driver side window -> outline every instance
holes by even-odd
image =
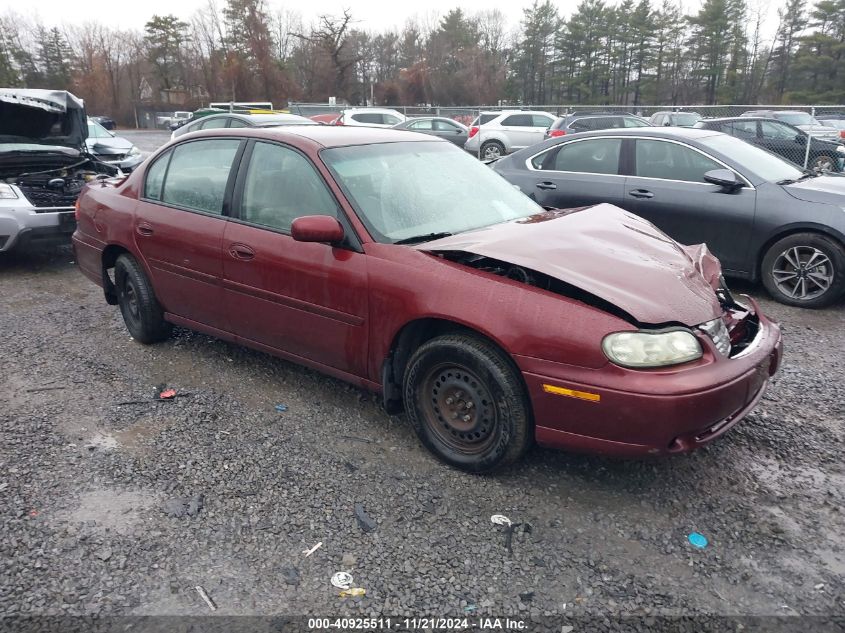
[[[294,150],[278,145],[258,141],[254,146],[245,179],[240,216],[243,221],[283,231],[288,232],[294,219],[309,215],[328,215],[336,217],[338,213],[336,202],[319,174],[306,158]]]

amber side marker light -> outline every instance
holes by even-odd
[[[543,390],[548,393],[580,399],[595,402],[600,402],[601,396],[598,394],[570,389],[547,384],[543,384]]]

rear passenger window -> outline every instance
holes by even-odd
[[[383,124],[382,113],[359,113],[351,116],[351,118],[355,121],[362,123],[379,124]]]
[[[259,142],[253,148],[245,181],[241,207],[241,220],[288,232],[294,219],[308,215],[337,215],[337,205],[320,175],[306,158],[294,150],[274,144]]]
[[[621,139],[597,139],[585,141],[573,142],[562,145],[556,156],[552,165],[545,168],[560,171],[602,174],[618,174],[618,169],[621,146]]]
[[[194,141],[178,146],[173,150],[161,198],[162,202],[214,214],[222,214],[224,195],[232,164],[240,143],[238,139],[221,139]]]
[[[201,124],[200,128],[204,130],[209,129],[225,128],[229,117],[215,117],[208,119]]]
[[[512,115],[507,117],[502,121],[501,125],[506,126],[533,127],[533,122],[532,115],[522,114],[517,115]]]
[[[391,125],[395,125],[401,122],[400,118],[390,114],[386,113],[382,115],[383,123]]]
[[[758,122],[754,121],[735,121],[725,125],[725,129],[724,130],[732,135],[743,138],[751,138],[756,137],[757,131],[756,127]]]
[[[144,197],[153,200],[161,200],[161,191],[168,163],[173,152],[168,152],[156,160],[147,171],[144,189]]]
[[[230,120],[229,127],[232,128],[241,128],[250,127],[248,123],[239,119],[234,118]]]
[[[423,121],[418,121],[411,124],[408,128],[415,130],[432,130],[432,120],[421,120]]]

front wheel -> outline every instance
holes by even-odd
[[[404,397],[409,418],[421,442],[442,461],[469,472],[488,472],[513,462],[522,456],[529,447],[533,437],[530,404],[518,372],[508,357],[491,343],[471,335],[453,334],[434,338],[418,348],[409,361],[404,380]]]
[[[777,242],[768,250],[763,259],[761,269],[763,283],[767,290],[777,301],[789,305],[811,308],[820,308],[829,305],[840,297],[845,289],[845,251],[842,246],[830,238],[814,233],[799,233],[787,237]]]
[[[816,171],[827,172],[836,171],[836,159],[828,155],[818,155],[811,163],[810,167]]]
[[[118,257],[115,264],[115,282],[118,303],[127,328],[134,339],[144,344],[150,344],[164,340],[170,336],[172,326],[164,320],[163,311],[156,298],[152,286],[140,265],[131,255],[125,254]]]

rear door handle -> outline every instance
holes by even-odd
[[[145,222],[140,222],[136,227],[136,232],[141,236],[145,236],[145,237],[153,235],[154,231],[153,227],[149,224]]]
[[[252,260],[255,256],[254,250],[249,246],[242,244],[232,244],[229,248],[229,255],[235,259],[242,260]]]
[[[553,183],[548,181],[544,181],[546,182],[541,182],[536,184],[536,187],[543,190],[553,190],[557,188],[556,184]]]
[[[649,191],[641,189],[637,189],[629,192],[629,195],[636,198],[647,199],[653,198],[654,194]]]

